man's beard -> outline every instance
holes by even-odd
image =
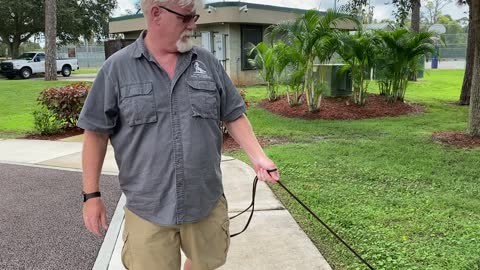
[[[191,37],[193,34],[193,32],[191,31],[185,31],[181,36],[177,42],[176,44],[177,48],[177,49],[180,53],[184,53],[189,51],[191,50],[193,46],[193,41],[192,43]]]

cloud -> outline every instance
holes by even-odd
[[[116,9],[114,11],[112,16],[115,17],[125,15],[127,10],[130,10],[135,11],[134,0],[118,0],[118,4]]]

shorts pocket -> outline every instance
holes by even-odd
[[[225,209],[228,215],[228,202],[225,195],[223,193],[221,197],[220,196],[220,201],[223,202]]]
[[[212,81],[186,81],[189,86],[189,91],[190,100],[192,111],[192,116],[197,117],[213,119],[218,119],[217,91],[216,83]]]
[[[137,125],[157,122],[157,115],[152,83],[150,82],[146,82],[144,83],[139,83],[131,84],[124,86],[120,87],[120,92],[121,96],[119,105],[121,112],[125,117],[130,127]]]
[[[222,225],[222,228],[225,234],[226,238],[226,242],[225,257],[227,254],[229,249],[230,243],[230,232],[229,228],[230,222],[228,218]]]
[[[124,242],[123,245],[121,253],[121,260],[123,265],[127,270],[130,269],[131,259],[129,250],[128,245],[128,233],[124,230],[122,237]]]

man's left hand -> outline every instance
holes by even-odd
[[[256,161],[253,165],[259,180],[267,182],[276,183],[280,178],[279,172],[274,162],[269,159],[269,158],[265,157]]]

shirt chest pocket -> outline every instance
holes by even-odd
[[[213,119],[218,119],[217,89],[215,82],[209,81],[187,81],[188,86],[188,90],[192,112],[192,117],[197,117]]]
[[[120,109],[130,127],[137,125],[157,122],[157,117],[155,101],[153,91],[152,82],[147,82],[145,83],[139,83],[126,85],[121,87],[120,90],[121,96]]]

